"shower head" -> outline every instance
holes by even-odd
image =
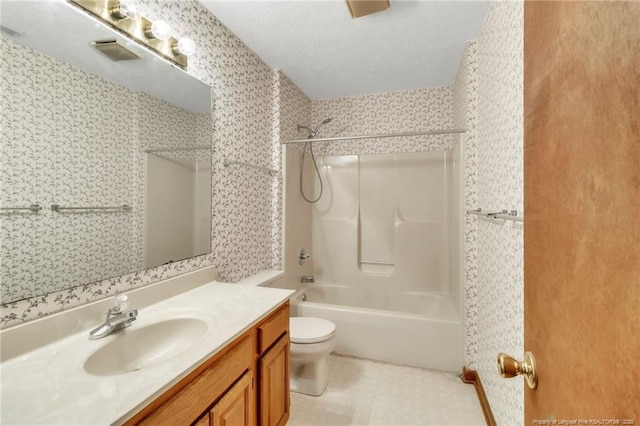
[[[315,127],[312,131],[309,127],[301,125],[297,125],[297,129],[298,131],[302,129],[303,129],[307,130],[308,134],[307,139],[312,139],[316,137],[319,130],[323,125],[328,123],[332,121],[332,118],[327,118],[324,120]]]
[[[327,118],[320,123],[319,123],[310,135],[310,138],[314,138],[317,136],[318,132],[323,125],[328,123],[332,121],[332,118]]]

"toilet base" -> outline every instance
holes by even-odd
[[[327,358],[325,357],[315,362],[305,363],[290,361],[291,372],[290,377],[290,391],[313,396],[318,396],[322,395],[326,388],[328,383],[328,375]]]

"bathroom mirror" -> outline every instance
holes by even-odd
[[[7,303],[110,278],[211,252],[211,198],[212,92],[209,86],[133,42],[64,0],[41,1],[2,1],[0,49],[1,63],[0,91],[0,122],[2,143],[0,149],[0,264],[1,302]],[[113,60],[96,48],[106,44],[125,54]]]

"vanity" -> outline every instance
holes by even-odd
[[[111,301],[107,299],[1,331],[3,361],[0,365],[2,398],[0,424],[96,424],[155,425],[159,424],[236,425],[285,425],[289,417],[289,297],[293,291],[251,285],[210,282],[198,285],[191,283],[202,271],[175,278],[128,292],[130,307],[138,309],[138,316],[131,326],[98,340],[89,340],[89,331],[102,321]]]
[[[284,425],[289,418],[289,307],[287,301],[274,312],[227,345],[218,353],[207,360],[186,377],[168,390],[125,423],[126,425],[195,424],[199,426],[220,425]]]

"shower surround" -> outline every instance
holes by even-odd
[[[317,281],[305,290],[307,301],[296,303],[295,312],[299,315],[311,315],[327,318],[337,323],[337,351],[344,354],[458,372],[463,366],[463,330],[461,317],[464,313],[460,278],[461,274],[461,201],[463,177],[460,160],[464,155],[459,135],[431,135],[384,139],[372,139],[314,144],[324,185],[324,194],[316,204],[299,204],[299,161],[301,146],[286,146],[286,156],[296,160],[287,161],[286,230],[287,252],[291,238],[300,239],[300,221],[307,224],[307,244],[311,244],[311,265],[286,267],[288,287],[295,287],[300,276],[312,271]],[[318,101],[311,102],[311,119],[300,124],[313,126],[329,117],[333,120],[323,126],[317,137],[378,134],[447,129],[453,128],[453,91],[450,86]],[[318,195],[320,186],[308,154],[304,172],[306,194]],[[306,136],[301,133],[288,139],[298,139]]]
[[[450,262],[459,262],[459,257],[450,250],[454,220],[461,213],[456,209],[460,204],[451,200],[461,193],[455,186],[461,180],[453,175],[460,172],[453,150],[368,155],[330,156],[321,158],[320,168],[324,183],[324,195],[312,208],[312,247],[315,282],[305,290],[306,302],[297,303],[295,308],[297,315],[326,317],[337,324],[337,353],[447,371],[460,371],[463,365],[461,329],[455,289],[461,284],[449,276]]]
[[[409,153],[323,157],[319,164],[325,188],[322,198],[313,206],[313,237],[314,273],[316,281],[361,286],[366,286],[370,293],[383,295],[382,299],[393,306],[396,292],[435,292],[441,294],[448,294],[449,231],[449,218],[458,212],[449,212],[452,152],[447,151],[429,151],[418,153]],[[383,304],[375,308],[398,310]]]

